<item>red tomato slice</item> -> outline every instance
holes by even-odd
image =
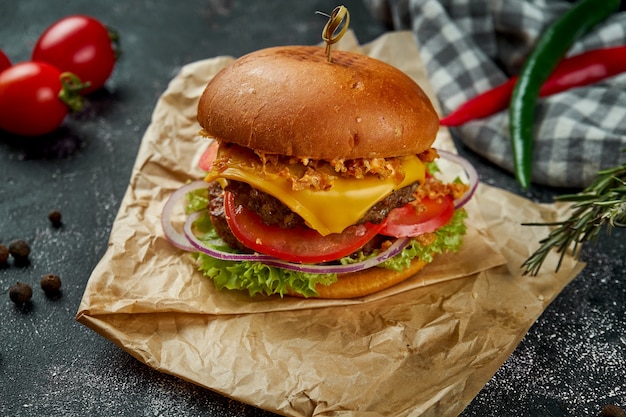
[[[213,141],[202,154],[198,163],[199,168],[206,172],[209,172],[217,156],[218,148],[219,146],[217,141]]]
[[[234,194],[225,191],[224,203],[226,216],[228,224],[236,238],[252,250],[291,262],[310,263],[319,263],[335,260],[353,253],[374,237],[384,226],[384,222],[379,225],[368,223],[349,227],[341,233],[336,233],[324,236],[312,229],[301,227],[286,229],[275,226],[265,225],[256,213],[234,203]]]
[[[416,209],[416,205],[410,203],[402,207],[396,208],[391,211],[384,226],[379,233],[390,236],[399,237],[414,237],[426,233],[433,232],[448,222],[454,214],[454,204],[453,199],[449,196],[433,200],[429,199],[423,199],[417,207],[424,208],[426,210]]]

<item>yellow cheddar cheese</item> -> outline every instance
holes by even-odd
[[[213,169],[204,180],[208,182],[221,179],[233,180],[247,183],[256,189],[269,194],[280,200],[293,211],[301,216],[309,226],[323,235],[342,232],[345,228],[356,223],[371,207],[394,191],[417,181],[424,182],[426,168],[423,162],[415,155],[404,157],[401,165],[405,175],[399,183],[393,178],[381,179],[373,174],[361,179],[337,176],[328,190],[317,190],[309,188],[301,190],[293,190],[291,181],[280,174],[259,169],[259,164],[251,164],[249,157],[241,153],[233,152],[228,155],[227,164],[215,164]],[[288,170],[296,170],[295,166],[287,165]]]

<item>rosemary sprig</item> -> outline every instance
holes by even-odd
[[[573,253],[577,254],[581,244],[596,238],[604,226],[611,228],[616,227],[626,227],[626,161],[623,165],[608,169],[599,172],[597,177],[592,184],[579,193],[562,195],[555,198],[556,201],[572,202],[570,217],[563,221],[548,223],[524,223],[530,226],[551,226],[555,227],[548,236],[540,241],[540,247],[521,266],[525,269],[524,275],[537,275],[548,254],[554,249],[561,254],[555,270],[558,271],[569,248],[572,248]]]

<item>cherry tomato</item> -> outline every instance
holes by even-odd
[[[62,89],[61,72],[51,65],[43,62],[23,62],[14,65],[0,73],[0,128],[19,135],[32,136],[44,134],[52,131],[62,123],[69,110],[67,105],[57,97]]]
[[[84,95],[101,88],[112,73],[116,60],[116,52],[113,46],[109,31],[102,23],[92,17],[81,15],[72,15],[59,20],[50,26],[40,37],[36,43],[32,55],[32,61],[43,61],[54,65],[63,72],[67,71],[73,73],[83,82],[89,82],[90,86],[82,91]]]
[[[323,236],[313,229],[302,227],[284,229],[277,226],[271,226],[265,225],[256,213],[234,203],[234,197],[232,193],[225,191],[224,204],[227,221],[234,235],[246,246],[260,253],[271,255],[277,258],[293,262],[310,263],[320,263],[338,259],[353,253],[374,237],[385,224],[376,225],[369,223],[349,227],[341,233],[337,233]]]
[[[205,172],[209,172],[217,156],[218,149],[219,145],[217,141],[213,141],[202,154],[198,163],[199,168]]]
[[[0,72],[1,72],[5,69],[10,67],[12,65],[10,60],[4,52],[0,49]]]
[[[405,206],[393,209],[387,218],[386,224],[380,231],[381,234],[397,237],[414,237],[424,233],[432,232],[444,225],[450,220],[454,213],[454,200],[449,196],[437,199],[423,199],[417,206],[413,203],[406,204]]]

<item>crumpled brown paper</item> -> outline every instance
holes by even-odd
[[[273,297],[251,298],[240,292],[217,292],[210,281],[197,272],[192,258],[169,245],[160,227],[160,212],[168,196],[186,181],[203,177],[196,164],[207,142],[197,135],[199,128],[195,120],[197,100],[209,79],[234,58],[219,57],[185,65],[159,100],[139,150],[129,186],[112,229],[108,250],[90,277],[76,319],[112,341],[149,366],[190,381],[227,396],[279,414],[294,416],[363,415],[378,416],[457,416],[507,358],[539,315],[583,266],[570,257],[566,257],[558,274],[553,272],[557,256],[549,258],[542,273],[536,277],[521,277],[520,265],[531,253],[546,230],[520,226],[521,222],[542,222],[562,217],[564,208],[538,204],[481,183],[474,198],[467,206],[470,227],[461,253],[439,256],[414,278],[377,295],[355,300],[307,300]],[[337,47],[358,51],[382,59],[410,74],[434,98],[410,32],[392,32],[362,47],[350,32]],[[435,144],[439,149],[455,150],[447,131],[442,129]]]

